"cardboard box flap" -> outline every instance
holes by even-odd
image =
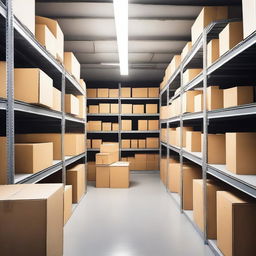
[[[123,162],[119,161],[121,162],[116,162],[112,164],[111,163],[111,167],[125,167],[129,166],[129,162]]]

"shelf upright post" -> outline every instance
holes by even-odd
[[[168,173],[169,166],[170,150],[168,146],[167,148],[167,155],[166,170],[166,176],[165,174],[166,180],[166,189],[168,193],[169,177]],[[168,145],[169,143],[169,121],[167,121],[166,126],[166,134],[167,132],[166,136],[167,142],[166,144]],[[168,107],[170,96],[169,98],[170,83],[167,87],[167,103],[166,103]]]
[[[120,126],[122,126],[121,122],[122,124],[121,119],[121,83],[118,84],[119,95],[118,100],[119,110],[118,121],[119,125],[117,126],[119,126],[118,133],[119,151],[119,160],[121,160],[121,155],[122,157],[121,153],[122,149],[121,148],[121,131],[122,127]]]
[[[159,123],[159,136],[160,134],[159,142],[160,140],[159,147],[160,145],[159,152],[159,170],[161,167],[162,151],[162,147],[161,140],[162,136],[161,121],[161,116],[160,114]],[[162,95],[160,92],[159,97],[159,113],[161,112],[162,100]]]
[[[87,94],[86,85],[85,87],[85,91],[83,97],[84,95],[85,101],[85,107],[84,105],[85,109],[84,124],[84,130],[85,146],[85,164],[87,164]],[[87,178],[87,174],[86,172],[86,176]],[[87,171],[87,168],[86,169]]]
[[[14,184],[15,165],[14,146],[14,123],[15,119],[14,114],[14,34],[13,19],[13,15],[12,0],[7,0],[6,3],[7,8],[6,31],[6,59],[7,71],[6,76],[7,84],[6,82],[7,90],[7,98],[6,121],[6,126],[7,148],[7,184]]]
[[[65,128],[66,124],[65,115],[65,93],[66,89],[65,80],[65,71],[64,67],[62,71],[61,92],[61,109],[62,113],[61,126],[61,148],[62,166],[62,183],[65,184],[66,184],[66,172],[65,153]]]

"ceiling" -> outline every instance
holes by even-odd
[[[105,65],[111,63],[117,64],[119,62],[112,0],[98,1],[75,1],[61,0],[48,1],[38,0],[36,6],[36,14],[39,15],[57,19],[65,35],[65,51],[73,51],[78,59],[82,66],[81,76],[88,82],[116,82],[123,81],[132,83],[146,81],[159,84],[163,77],[165,69],[174,55],[180,53],[186,42],[190,40],[190,30],[193,23],[200,11],[203,5],[208,5],[241,4],[241,0],[157,0],[129,0],[129,76],[120,76],[119,65]]]

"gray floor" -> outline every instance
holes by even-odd
[[[65,227],[64,255],[67,256],[169,256],[189,256],[212,255],[209,248],[204,245],[200,237],[186,218],[179,211],[174,201],[165,191],[164,187],[161,183],[157,174],[133,174],[131,178],[132,180],[132,185],[130,189],[97,189],[91,186],[88,187],[88,192],[76,209],[73,215]]]

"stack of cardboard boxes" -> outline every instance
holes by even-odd
[[[122,147],[122,149],[139,149],[137,148],[146,149],[144,148],[153,149],[158,149],[159,147],[159,138],[151,138],[149,137],[145,139],[122,139],[121,143]]]
[[[97,121],[88,121],[87,124],[87,131],[117,131],[119,130],[119,126],[118,123],[107,122]]]

